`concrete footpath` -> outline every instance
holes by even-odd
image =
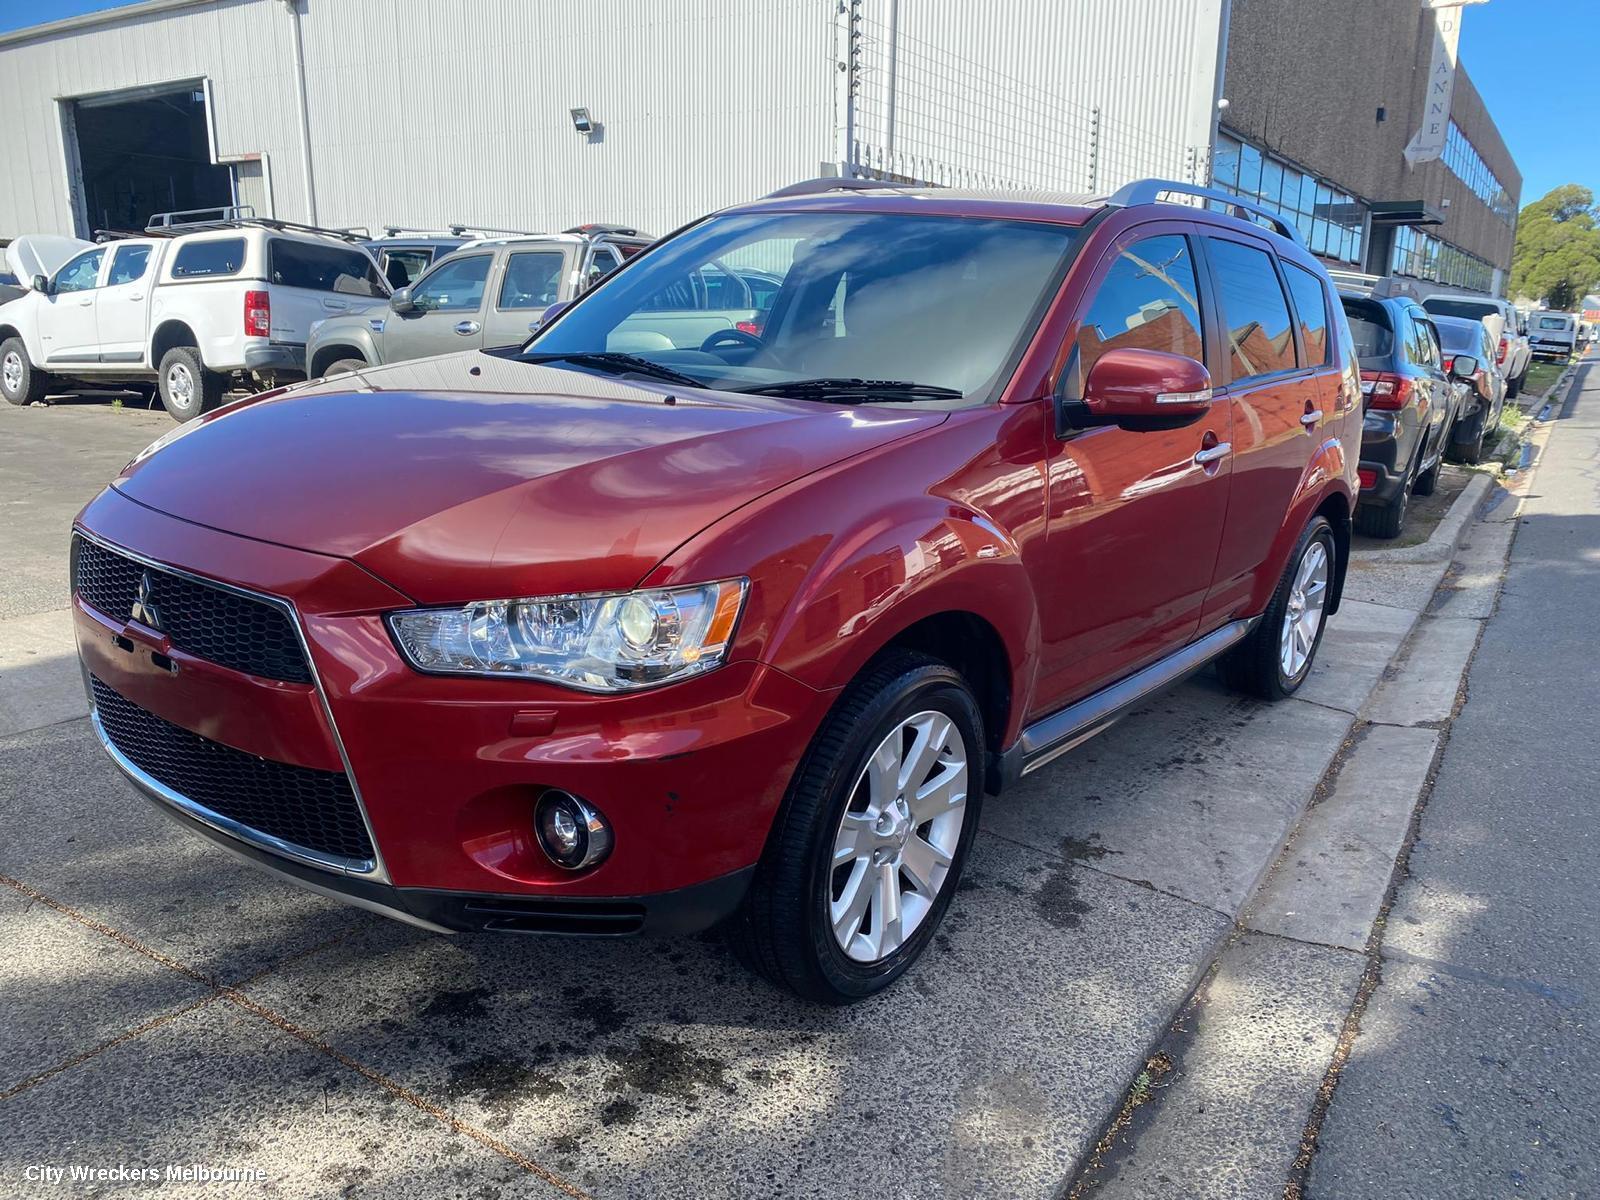
[[[1465,703],[1453,723],[1383,935],[1381,973],[1324,1121],[1305,1193],[1310,1197],[1595,1197],[1600,1192],[1600,844],[1600,370],[1585,365],[1560,414],[1525,503],[1498,607],[1489,619],[1467,679]]]
[[[1352,1197],[1600,1194],[1590,1106],[1563,1097],[1595,1098],[1585,996],[1593,996],[1596,915],[1596,708],[1600,684],[1590,631],[1600,627],[1600,480],[1596,475],[1600,374],[1586,402],[1575,388],[1558,424],[1535,435],[1557,449],[1537,478],[1489,488],[1486,511],[1465,505],[1443,551],[1376,554],[1353,564],[1349,591],[1366,610],[1392,612],[1406,639],[1373,690],[1283,851],[1238,918],[1233,936],[1152,1054],[1068,1195],[1075,1197]],[[1497,602],[1517,526],[1523,527],[1507,600]]]

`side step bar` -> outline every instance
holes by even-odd
[[[1003,755],[1000,781],[1007,785],[1045,766],[1111,725],[1144,698],[1174,685],[1242,640],[1253,628],[1260,617],[1234,621],[1141,670],[1061,710],[1031,724],[1022,731],[1015,746]]]

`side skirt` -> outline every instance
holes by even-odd
[[[1123,679],[1024,728],[1013,746],[997,756],[996,769],[991,772],[991,790],[996,792],[1043,767],[1114,724],[1127,711],[1151,695],[1175,685],[1244,639],[1260,618],[1256,617],[1232,622]]]

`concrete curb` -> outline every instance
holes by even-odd
[[[1488,474],[1476,474],[1467,484],[1429,538],[1419,545],[1380,550],[1353,551],[1350,558],[1356,562],[1416,564],[1448,561],[1454,555],[1482,501],[1495,481]]]

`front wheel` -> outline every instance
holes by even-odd
[[[1455,461],[1471,465],[1479,464],[1482,459],[1488,424],[1485,412],[1481,409],[1470,418],[1452,435],[1454,439],[1451,448],[1451,456]]]
[[[1226,686],[1270,701],[1285,698],[1297,691],[1308,676],[1323,635],[1334,576],[1336,550],[1332,527],[1320,514],[1312,518],[1300,538],[1264,614],[1249,635],[1220,660],[1219,669]]]
[[[44,398],[50,381],[47,375],[33,366],[21,338],[12,337],[0,344],[0,392],[11,405],[23,406]]]
[[[734,948],[760,975],[808,1000],[837,1005],[862,1000],[888,987],[918,959],[933,937],[956,888],[977,827],[984,774],[984,740],[981,716],[971,690],[955,670],[924,655],[901,651],[881,659],[854,683],[825,721],[796,774],[744,904],[730,928]]]

